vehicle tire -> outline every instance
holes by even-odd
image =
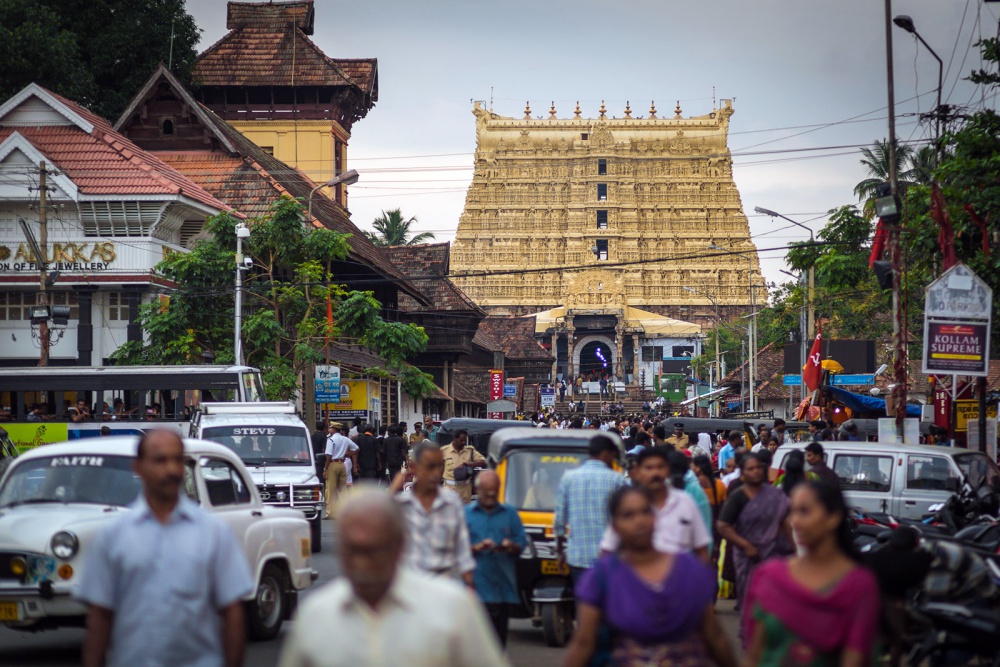
[[[316,518],[310,521],[311,533],[311,553],[320,553],[322,545],[322,522],[323,522],[321,513],[318,513]]]
[[[544,637],[547,645],[551,647],[561,647],[565,646],[572,632],[573,621],[572,606],[562,603],[542,603],[541,608],[542,625]]]
[[[278,635],[285,616],[285,599],[286,577],[283,571],[275,564],[267,564],[264,569],[257,587],[254,600],[247,605],[247,616],[249,635],[252,640],[259,641],[266,641],[274,638]]]

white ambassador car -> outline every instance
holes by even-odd
[[[0,480],[0,622],[11,628],[29,630],[48,629],[82,624],[86,608],[74,598],[87,550],[98,531],[133,502],[142,488],[131,467],[138,439],[134,437],[104,437],[40,446],[17,457]],[[242,545],[257,585],[255,593],[245,600],[250,634],[255,639],[272,639],[295,609],[298,591],[307,588],[317,577],[311,566],[310,528],[301,511],[264,506],[245,466],[229,448],[210,442],[185,439],[186,466],[184,491],[203,508],[228,523]]]

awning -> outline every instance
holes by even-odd
[[[623,324],[629,328],[641,328],[646,337],[685,338],[690,338],[701,334],[701,326],[696,324],[659,315],[630,306],[620,307]],[[566,317],[568,310],[565,306],[529,315],[536,318],[535,334],[543,333],[553,327],[558,320]],[[617,312],[619,308],[609,308],[607,312]]]
[[[887,417],[885,399],[873,396],[868,396],[851,392],[831,386],[823,388],[829,391],[832,398],[855,412],[868,413],[876,417]],[[921,417],[921,406],[906,404],[906,417]]]

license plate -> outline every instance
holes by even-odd
[[[20,613],[20,605],[16,602],[0,602],[0,621],[16,621],[21,620]]]
[[[559,562],[554,560],[541,560],[541,573],[549,575],[569,575],[569,570],[567,566],[560,567]]]

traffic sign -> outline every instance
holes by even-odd
[[[872,374],[836,374],[832,376],[832,385],[837,386],[864,385],[873,385],[875,376]]]
[[[786,386],[801,386],[802,382],[802,375],[783,375],[783,384]]]

